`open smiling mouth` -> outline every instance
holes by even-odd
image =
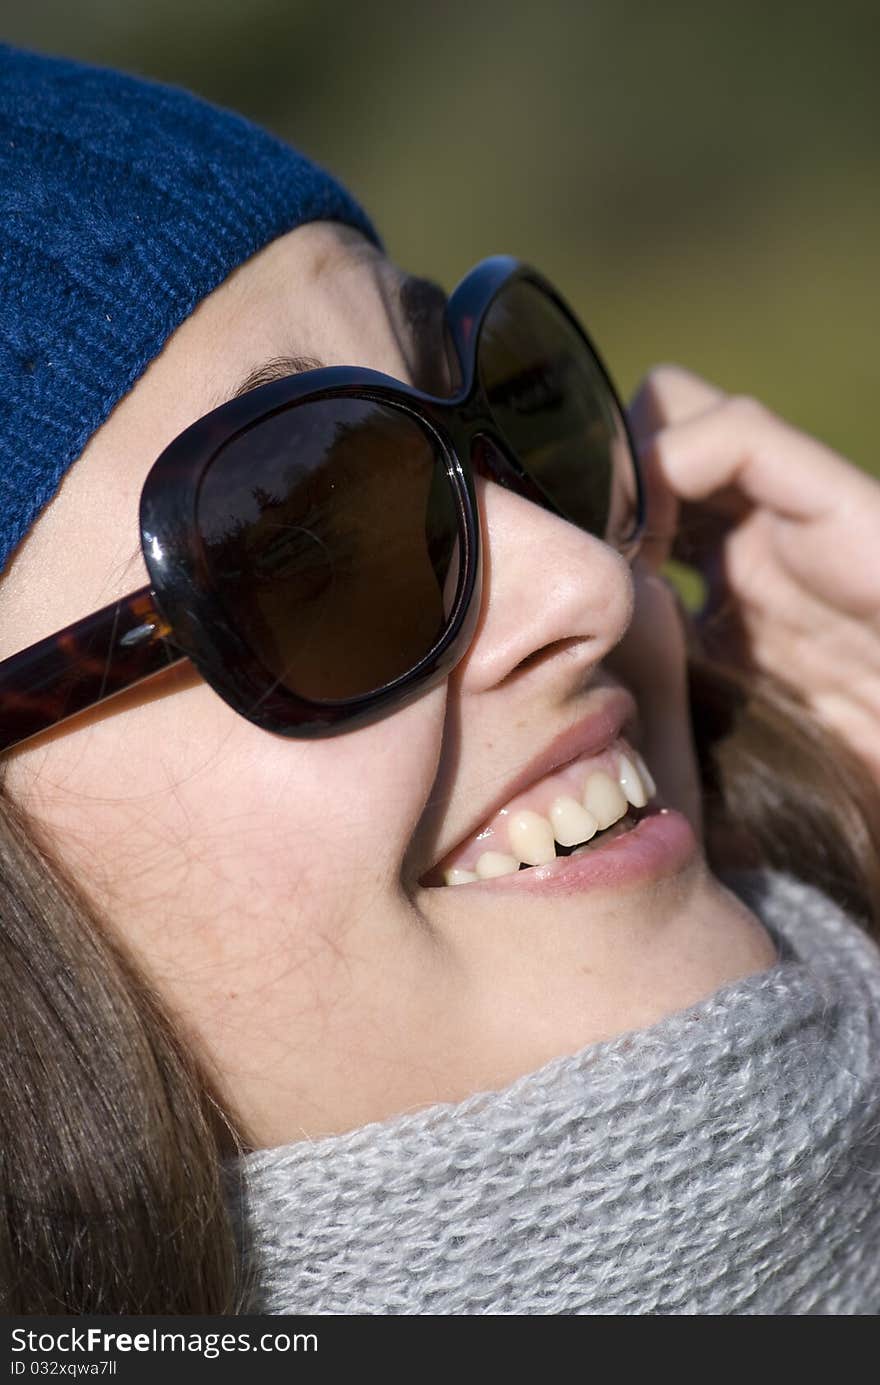
[[[645,818],[662,812],[653,778],[641,757],[620,736],[599,755],[581,758],[546,776],[497,812],[490,821],[436,865],[421,882],[426,886],[456,886],[522,872],[561,858],[594,853],[634,829]]]

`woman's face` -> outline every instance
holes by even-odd
[[[700,846],[700,800],[687,708],[683,636],[673,595],[662,581],[567,522],[478,476],[476,484],[485,540],[483,601],[473,644],[448,681],[375,725],[329,739],[299,742],[265,732],[233,712],[185,663],[11,752],[8,786],[167,999],[254,1144],[267,1146],[344,1130],[412,1108],[505,1084],[551,1058],[648,1023],[774,961],[773,948],[754,916],[709,874]],[[0,587],[3,658],[149,581],[137,544],[140,487],[157,454],[183,428],[229,395],[263,360],[292,356],[373,367],[401,378],[424,377],[426,340],[439,359],[439,331],[416,340],[398,304],[402,275],[354,232],[317,224],[285,235],[232,275],[184,324],[90,444],[24,542]],[[433,884],[445,862],[472,864],[488,848],[505,851],[511,804],[543,813],[609,759],[589,750],[582,723],[604,709],[623,708],[621,686],[635,699],[637,718],[625,720],[624,735],[646,760],[663,800],[691,821],[694,842],[649,868],[564,887],[542,868],[456,885]],[[547,778],[547,771],[574,756],[583,763]],[[550,746],[577,727],[562,749]]]

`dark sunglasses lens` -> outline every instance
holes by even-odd
[[[566,518],[615,547],[624,547],[638,526],[638,481],[624,425],[612,388],[588,344],[561,308],[535,285],[519,279],[501,290],[487,313],[478,342],[477,358],[480,381],[488,397],[495,423],[511,452],[535,484],[535,499],[545,497]]]
[[[436,438],[411,415],[392,406],[362,399],[332,397],[292,406],[252,426],[220,450],[203,479],[198,496],[197,523],[212,584],[230,622],[264,666],[285,688],[312,701],[338,701],[374,692],[410,671],[431,651],[445,631],[457,581],[459,536],[456,501]]]

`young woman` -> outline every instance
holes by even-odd
[[[1,48],[3,569],[0,686],[3,757],[4,1305],[6,1312],[751,1312],[864,1312],[879,1308],[880,957],[864,931],[880,918],[878,484],[777,420],[670,367],[649,377],[626,425],[603,367],[555,288],[534,271],[499,258],[474,269],[451,299],[389,263],[361,211],[326,174],[245,122],[166,87]],[[677,533],[711,580],[701,628],[691,627],[659,571]]]

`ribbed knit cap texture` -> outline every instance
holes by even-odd
[[[237,266],[282,233],[315,219],[340,220],[377,239],[363,211],[328,173],[249,121],[169,86],[0,44],[0,571],[87,442],[191,310]]]
[[[501,1091],[403,1116],[340,1136],[255,1153],[230,1165],[230,1196],[255,1284],[251,1307],[271,1314],[875,1314],[880,1311],[880,953],[874,943],[819,891],[775,872],[744,872],[725,881],[763,920],[781,947],[780,963],[766,972],[725,987],[708,999],[649,1028],[552,1062]]]

